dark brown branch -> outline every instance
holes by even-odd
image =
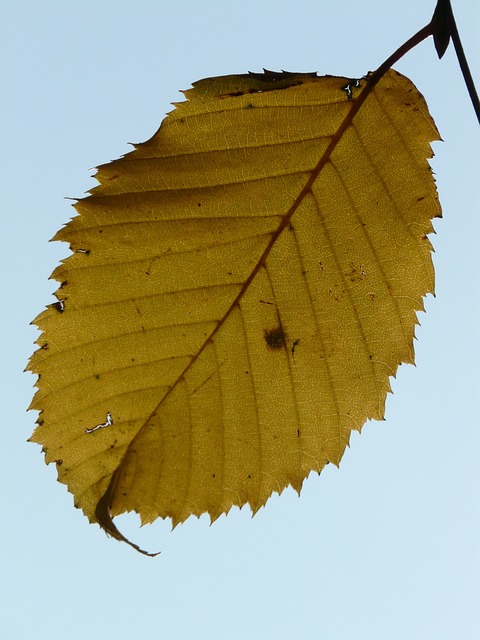
[[[457,57],[477,118],[480,124],[480,102],[463,48],[453,13],[450,0],[438,0],[437,5],[431,23],[433,30],[433,34],[435,45],[439,58],[442,58],[448,46],[450,39],[452,39]]]
[[[480,103],[478,95],[467,61],[460,38],[457,28],[450,2],[450,0],[447,1],[449,12],[449,21],[451,32],[451,36],[463,76],[478,120],[480,125]]]

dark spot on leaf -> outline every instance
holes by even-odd
[[[294,356],[295,350],[298,345],[299,345],[300,341],[300,339],[295,339],[292,344],[291,350],[292,356]]]
[[[57,459],[59,460],[55,460],[55,464],[58,466],[61,466],[63,464],[63,460],[61,459]]]
[[[267,345],[270,349],[275,350],[282,349],[285,345],[285,336],[284,332],[281,327],[277,327],[272,329],[264,331],[264,338]]]
[[[58,312],[63,313],[65,308],[65,304],[63,300],[59,300],[59,301],[55,303],[52,305]]]
[[[303,84],[305,77],[317,77],[317,72],[311,72],[300,74],[293,72],[288,72],[286,71],[276,72],[265,68],[263,73],[259,73],[249,72],[249,74],[244,76],[245,77],[254,78],[261,81],[275,85],[279,82],[286,82],[282,87],[275,87],[276,89],[281,88],[289,88],[289,87]]]

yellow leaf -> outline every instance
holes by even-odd
[[[196,83],[152,138],[124,157],[98,169],[99,186],[75,205],[78,214],[54,238],[70,243],[73,254],[52,274],[61,284],[57,300],[34,321],[43,332],[29,366],[40,377],[32,408],[41,411],[33,440],[44,446],[47,462],[57,462],[59,480],[65,483],[88,518],[123,541],[111,517],[134,510],[144,523],[170,517],[174,525],[207,511],[213,521],[234,506],[248,504],[255,513],[272,494],[292,485],[298,492],[309,473],[340,462],[352,429],[359,430],[367,419],[382,419],[389,380],[401,362],[412,363],[414,330],[423,297],[435,287],[428,234],[440,209],[429,164],[430,142],[439,136],[422,97],[408,79],[391,70],[377,84],[312,74],[267,73],[206,79]]]

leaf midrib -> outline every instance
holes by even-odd
[[[374,82],[367,83],[360,93],[351,102],[351,107],[339,126],[322,156],[310,172],[305,184],[289,209],[282,217],[278,226],[249,276],[222,318],[218,321],[216,326],[195,355],[162,399],[145,420],[131,441],[130,446],[142,432],[165,401],[181,382],[191,368],[215,337],[231,314],[237,306],[262,267],[280,235],[289,224],[293,216],[306,197],[311,191],[312,187],[346,131],[352,123],[353,119],[380,78],[376,77]],[[96,507],[95,514],[102,526],[113,535],[125,539],[118,531],[114,524],[109,512],[109,507],[115,491],[115,487],[123,464],[127,457],[130,447],[127,448],[124,454],[111,478],[109,485]]]

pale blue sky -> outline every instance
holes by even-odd
[[[151,137],[180,91],[202,77],[268,69],[360,76],[379,65],[393,50],[429,20],[435,1],[338,0],[161,2],[109,0],[55,1],[1,0],[0,9],[2,68],[1,130],[2,314],[2,394],[4,411],[1,453],[2,493],[0,635],[7,640],[174,638],[381,640],[472,640],[479,637],[480,568],[479,383],[479,130],[452,48],[440,63],[429,40],[395,66],[412,79],[425,96],[445,142],[435,144],[434,169],[444,213],[434,238],[438,297],[428,297],[418,333],[416,368],[402,365],[387,403],[386,422],[366,424],[361,435],[354,434],[339,470],[331,467],[306,482],[300,500],[291,490],[271,500],[252,521],[248,509],[233,511],[210,527],[207,519],[191,520],[171,533],[167,522],[138,530],[134,517],[120,518],[121,528],[144,547],[163,552],[157,559],[145,558],[88,523],[50,467],[45,466],[38,446],[25,443],[34,426],[35,414],[24,412],[32,396],[33,375],[22,373],[38,332],[29,323],[51,300],[54,284],[47,278],[68,248],[47,241],[73,213],[66,196],[79,197],[94,184],[89,169],[129,151],[127,143]],[[475,79],[480,83],[480,8],[477,0],[455,0],[454,9]]]

